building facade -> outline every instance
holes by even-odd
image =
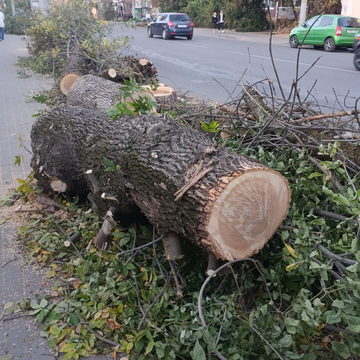
[[[360,18],[360,0],[342,0],[342,15],[351,16],[355,17]]]

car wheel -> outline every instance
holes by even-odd
[[[147,29],[147,33],[149,38],[152,38],[153,37],[153,33],[151,28],[150,25]]]
[[[169,39],[169,37],[167,33],[166,29],[163,29],[162,36],[163,39],[165,40]]]
[[[188,35],[187,38],[188,40],[192,40],[193,39],[193,35]]]
[[[291,49],[292,48],[297,48],[299,46],[299,42],[297,37],[298,36],[295,35],[291,36],[289,41]]]
[[[359,49],[355,51],[354,60],[354,65],[357,70],[360,71],[360,49]]]
[[[331,52],[335,50],[336,46],[334,40],[331,38],[327,38],[324,43],[324,50],[328,52]]]
[[[154,35],[152,31],[150,25],[148,28],[148,37],[153,37]]]

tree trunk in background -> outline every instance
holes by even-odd
[[[254,161],[217,146],[203,133],[186,127],[164,115],[125,117],[117,121],[110,120],[105,114],[92,110],[69,106],[60,106],[41,116],[33,126],[31,137],[34,156],[32,162],[39,185],[44,189],[83,195],[90,187],[85,175],[86,170],[92,170],[92,183],[96,182],[97,193],[102,195],[96,197],[95,202],[104,209],[114,206],[122,207],[135,204],[156,227],[160,233],[172,232],[193,240],[218,258],[232,260],[247,257],[259,251],[271,237],[287,214],[290,198],[290,191],[286,180],[278,173]],[[114,165],[112,171],[104,171],[103,158],[111,160]]]

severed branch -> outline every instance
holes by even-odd
[[[175,283],[176,289],[176,293],[177,297],[182,298],[183,296],[182,286],[181,286],[179,281],[179,277],[176,271],[176,265],[174,261],[172,260],[168,260]]]
[[[323,246],[322,245],[318,245],[317,248],[327,257],[331,260],[335,261],[348,265],[354,265],[358,263],[358,262],[354,260],[348,259],[342,256],[340,256],[334,253],[327,249]]]
[[[132,253],[147,247],[151,245],[155,244],[163,239],[163,236],[160,236],[160,237],[152,241],[140,246],[124,251],[117,253],[118,258],[119,257],[126,254]]]
[[[356,115],[359,113],[355,110],[351,110],[353,111],[342,111],[337,113],[327,114],[322,114],[294,120],[292,120],[292,123],[296,123],[307,122],[316,121],[330,118],[334,118],[346,116]]]
[[[167,276],[166,281],[163,287],[160,291],[156,296],[152,303],[151,303],[143,314],[143,315],[137,327],[137,330],[140,330],[149,312],[156,304],[164,293],[169,283],[169,276]]]
[[[164,235],[162,239],[164,247],[165,252],[165,256],[167,260],[177,260],[183,258],[184,254],[179,236],[175,233],[174,232],[170,232],[165,235]]]
[[[116,208],[112,207],[106,212],[106,214],[103,223],[98,233],[94,239],[93,242],[95,246],[99,249],[100,249],[104,248],[106,241],[117,224],[114,218],[118,210]]]

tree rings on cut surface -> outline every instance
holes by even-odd
[[[67,74],[61,79],[60,84],[60,88],[61,92],[65,95],[67,95],[71,87],[72,87],[75,82],[80,76],[76,74]]]
[[[211,243],[212,251],[217,257],[231,261],[251,256],[263,248],[287,215],[290,202],[290,190],[286,179],[278,173],[269,169],[258,169],[248,170],[233,177],[222,192],[217,195],[208,218],[206,229],[209,235],[205,242],[206,244]]]

